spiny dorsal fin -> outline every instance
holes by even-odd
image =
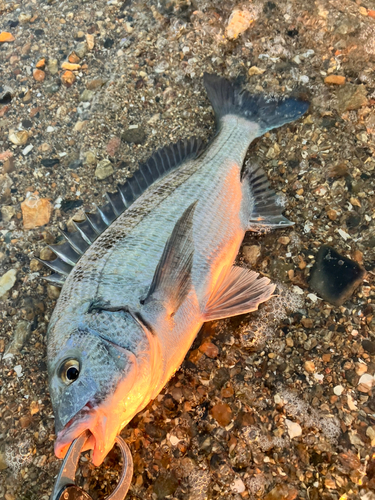
[[[286,218],[282,214],[284,207],[278,204],[278,198],[275,192],[270,185],[266,175],[261,167],[252,165],[248,162],[245,166],[242,177],[242,180],[249,183],[252,195],[254,198],[254,207],[249,222],[248,230],[256,230],[262,226],[273,227],[287,227],[295,224]]]
[[[271,284],[269,279],[265,277],[257,279],[259,274],[244,268],[233,266],[226,276],[218,280],[206,305],[204,316],[204,321],[210,321],[248,313],[258,309],[259,304],[268,300],[272,295],[275,289],[275,285]]]
[[[108,203],[100,207],[96,207],[96,213],[86,213],[86,220],[82,222],[74,222],[76,231],[71,233],[61,231],[66,241],[63,245],[54,245],[50,247],[58,257],[54,261],[40,261],[58,273],[44,278],[58,286],[62,286],[66,278],[76,263],[98,236],[104,232],[110,224],[128,208],[136,199],[140,197],[147,188],[190,159],[197,157],[203,149],[204,145],[200,138],[189,138],[159,149],[143,164],[134,172],[133,176],[127,179],[124,184],[119,184],[116,193],[106,193]]]
[[[197,202],[193,202],[187,209],[177,222],[166,244],[161,258],[158,264],[148,293],[142,304],[146,304],[153,300],[164,303],[169,313],[173,316],[180,306],[189,291],[191,284],[191,272],[194,250],[194,245],[192,232],[194,211]]]

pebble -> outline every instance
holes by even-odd
[[[246,488],[244,483],[243,483],[242,479],[238,478],[231,484],[231,488],[233,492],[240,494],[244,492],[245,492]]]
[[[42,159],[41,162],[42,165],[47,168],[51,168],[60,163],[60,160],[57,158],[50,158],[48,159]]]
[[[251,265],[255,265],[257,262],[261,254],[261,247],[258,245],[253,245],[249,246],[245,245],[243,248],[243,256],[245,261]]]
[[[81,65],[80,64],[76,64],[68,62],[66,62],[66,61],[62,63],[61,68],[67,70],[72,71],[76,71],[80,69],[81,67]]]
[[[268,494],[263,497],[263,500],[294,500],[297,498],[298,492],[296,489],[291,486],[284,484],[279,484],[273,488]]]
[[[168,471],[159,475],[154,483],[153,488],[154,493],[156,496],[157,500],[163,500],[167,497],[173,495],[177,488],[179,483],[178,480],[173,471]]]
[[[11,130],[10,129],[8,139],[15,145],[25,145],[28,140],[29,136],[28,132],[24,130],[16,132],[17,131]]]
[[[60,288],[49,284],[47,287],[47,294],[50,299],[55,300],[59,297],[61,290]]]
[[[316,257],[316,261],[311,271],[309,279],[310,287],[324,299],[337,306],[343,304],[352,294],[362,281],[366,271],[356,262],[341,255],[333,248],[326,245],[322,245]]]
[[[70,71],[65,71],[62,76],[61,78],[63,83],[68,87],[72,85],[75,82],[76,78],[74,74]]]
[[[40,198],[36,195],[28,192],[25,200],[21,203],[21,207],[23,219],[23,225],[25,229],[31,229],[42,226],[48,223],[50,219],[53,209],[52,205],[49,200],[44,198]]]
[[[95,165],[97,161],[97,159],[95,153],[91,151],[87,151],[85,154],[84,152],[85,162],[90,165]]]
[[[121,138],[117,137],[113,137],[108,143],[106,149],[107,152],[109,156],[115,156],[119,149],[121,144]]]
[[[22,151],[23,156],[27,156],[30,153],[34,146],[31,144],[29,144],[29,145],[25,147]]]
[[[0,35],[0,43],[11,42],[12,42],[16,39],[15,38],[11,33],[7,32],[1,32]]]
[[[137,125],[137,126],[130,127],[125,131],[123,133],[121,137],[121,139],[128,143],[140,144],[144,143],[146,139],[146,135],[144,130],[142,129]]]
[[[87,49],[92,50],[94,48],[95,42],[95,38],[93,34],[86,34]]]
[[[2,298],[14,285],[16,281],[17,270],[15,269],[10,269],[10,270],[5,273],[5,274],[1,276],[0,281],[0,298]]]
[[[86,88],[90,90],[95,90],[99,89],[104,86],[107,82],[108,80],[100,78],[96,78],[96,79],[90,81],[86,84]]]
[[[0,451],[0,470],[3,470],[7,468],[8,466],[8,465],[5,458],[4,454]]]
[[[14,206],[10,206],[5,205],[1,206],[1,210],[2,220],[5,222],[9,222],[16,213],[16,210]]]
[[[47,67],[49,73],[53,76],[57,74],[59,70],[58,65],[58,60],[54,58],[52,58],[48,60]]]
[[[282,236],[278,238],[278,243],[279,243],[285,246],[289,244],[290,242],[290,238],[287,236]]]
[[[43,268],[43,264],[41,263],[36,259],[32,259],[30,262],[30,269],[32,272],[36,272],[39,271]]]
[[[300,425],[299,424],[288,419],[285,419],[285,423],[287,427],[289,437],[292,439],[296,437],[298,437],[302,435],[302,429]]]
[[[372,388],[374,384],[374,376],[367,373],[364,373],[360,378],[358,382],[358,391],[365,393],[368,393]]]
[[[368,103],[366,87],[367,86],[363,85],[346,84],[342,89],[338,91],[337,96],[338,102],[337,109],[340,114],[346,111],[355,110],[359,109]]]
[[[23,375],[22,370],[23,372],[21,365],[17,365],[13,367],[14,370],[17,376],[17,377],[21,377]]]
[[[85,42],[81,42],[76,46],[75,51],[75,52],[80,59],[83,59],[87,53],[88,49],[87,43]]]
[[[362,342],[362,346],[364,350],[368,352],[370,354],[375,354],[375,342],[367,339],[364,339]]]
[[[313,361],[305,361],[304,366],[305,370],[309,373],[314,373],[315,369],[315,365]]]
[[[100,180],[104,180],[110,176],[114,173],[114,169],[111,162],[107,159],[103,159],[105,160],[100,161],[97,166],[95,172],[95,177]]]
[[[228,21],[228,25],[226,29],[226,35],[228,39],[233,40],[237,38],[241,33],[245,32],[254,21],[254,18],[251,13],[247,10],[241,10],[235,9],[231,14]]]
[[[44,81],[46,75],[44,71],[40,69],[34,69],[33,72],[33,77],[36,81],[40,82]]]
[[[93,99],[94,95],[94,91],[87,89],[86,89],[81,93],[80,98],[80,102],[89,102]]]
[[[71,52],[68,58],[68,61],[73,64],[78,64],[80,62],[80,58],[74,51],[72,52]]]
[[[257,66],[253,66],[249,68],[248,73],[249,76],[258,75],[264,74],[263,73],[267,70],[259,68]]]
[[[39,403],[36,401],[31,401],[30,406],[30,411],[31,415],[34,415],[38,413],[39,411]]]
[[[213,418],[217,421],[220,426],[225,427],[231,422],[232,418],[232,411],[229,405],[225,403],[219,403],[217,404],[211,408],[210,413]]]
[[[333,388],[333,390],[334,394],[338,396],[339,396],[343,393],[344,389],[345,388],[341,385],[338,385]]]
[[[219,351],[218,347],[214,344],[207,341],[200,345],[199,350],[203,353],[208,357],[213,359],[217,357],[219,353]]]
[[[329,85],[331,84],[336,85],[344,85],[346,81],[346,79],[344,76],[336,75],[328,75],[324,80],[325,83]]]

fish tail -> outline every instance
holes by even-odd
[[[224,78],[217,75],[204,73],[204,84],[210,101],[215,113],[217,128],[220,129],[223,118],[227,115],[234,115],[239,116],[251,122],[255,122],[259,127],[258,137],[268,131],[294,121],[302,116],[308,109],[309,103],[301,99],[280,97],[276,97],[264,94],[251,94],[236,83],[233,83]]]

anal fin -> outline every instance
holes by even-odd
[[[258,279],[259,273],[243,268],[234,265],[224,279],[219,279],[207,303],[204,315],[204,320],[209,321],[221,319],[251,312],[258,309],[259,304],[268,300],[272,295],[275,289],[275,285],[271,284],[269,278],[263,277]]]

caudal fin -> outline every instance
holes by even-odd
[[[294,121],[302,116],[308,109],[309,103],[300,99],[268,96],[264,94],[251,94],[236,84],[231,82],[224,78],[217,75],[204,73],[204,84],[216,116],[217,127],[220,128],[223,117],[230,114],[240,116],[259,125],[259,136],[272,129]]]

